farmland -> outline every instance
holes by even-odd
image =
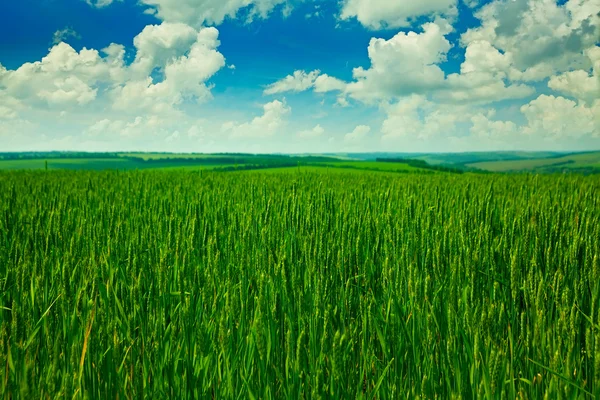
[[[334,167],[309,166],[223,173],[207,171],[0,171],[0,392],[3,398],[376,398],[591,398],[600,396],[600,189],[598,176],[578,176],[376,172]]]
[[[543,172],[581,171],[592,172],[600,172],[600,152],[588,152],[584,153],[580,153],[561,155],[552,155],[548,157],[524,158],[514,160],[486,161],[466,164],[467,166],[479,169],[496,172],[526,171]]]

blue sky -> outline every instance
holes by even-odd
[[[0,4],[0,150],[133,150],[189,152],[241,151],[254,152],[451,151],[524,150],[587,150],[600,148],[600,46],[599,0],[396,0],[229,0],[24,0]]]

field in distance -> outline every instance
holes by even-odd
[[[60,170],[106,170],[113,169],[124,170],[169,169],[202,170],[210,169],[223,172],[239,170],[274,169],[281,169],[296,167],[307,167],[329,169],[338,168],[359,170],[380,171],[404,173],[427,172],[463,172],[461,170],[431,165],[421,160],[396,159],[362,160],[351,160],[333,156],[303,155],[217,154],[182,154],[158,153],[56,153],[0,153],[0,170],[33,170],[37,169]]]
[[[336,168],[404,173],[425,172],[521,172],[548,173],[565,172],[586,173],[600,173],[600,151],[580,153],[530,152],[487,152],[422,154],[418,153],[343,153],[316,155],[254,154],[228,153],[219,154],[179,153],[145,153],[135,152],[113,153],[43,152],[15,153],[0,153],[0,170],[38,169],[103,170],[111,169],[128,170],[167,169],[202,170],[211,169],[224,172],[237,170],[276,169],[295,167]]]
[[[562,172],[566,171],[595,173],[600,172],[600,152],[594,152],[578,153],[563,155],[553,155],[549,157],[537,158],[526,158],[514,160],[488,161],[479,162],[466,164],[466,166],[479,169],[496,172],[528,171],[541,172]]]

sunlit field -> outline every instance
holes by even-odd
[[[378,398],[513,398],[586,399],[600,396],[600,181],[598,176],[550,175],[399,174],[312,167],[224,173],[147,171],[127,172],[45,171],[0,172],[0,392],[3,398],[256,398]]]

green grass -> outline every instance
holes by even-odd
[[[531,171],[539,170],[540,171],[550,170],[551,171],[565,169],[590,168],[596,168],[600,163],[600,152],[589,152],[569,155],[558,157],[535,159],[508,161],[496,161],[467,164],[470,167],[496,172],[522,171],[526,170]]]
[[[442,398],[486,399],[539,398],[589,399],[600,394],[600,175],[405,174],[336,168],[299,167],[286,169],[219,173],[208,171],[0,171],[0,397],[5,399],[56,398],[148,399],[163,398],[194,399],[231,398],[282,399],[351,398],[355,399]]]

